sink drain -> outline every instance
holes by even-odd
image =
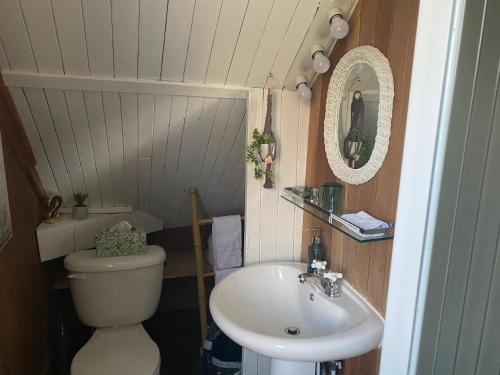
[[[287,327],[286,329],[285,327],[285,332],[289,335],[293,336],[297,336],[300,335],[300,331],[299,328],[295,327]]]

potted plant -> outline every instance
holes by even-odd
[[[88,195],[83,193],[78,192],[73,195],[74,200],[75,204],[73,208],[73,213],[72,215],[73,219],[82,220],[86,219],[88,216],[88,207],[85,203],[87,199]]]

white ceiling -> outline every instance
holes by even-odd
[[[240,86],[262,86],[269,71],[273,70],[280,79],[285,78],[319,5],[318,0],[107,0],[0,0],[0,37],[2,48],[0,59],[3,69],[56,74],[88,75],[101,77],[132,78],[235,85]]]
[[[349,15],[356,0],[0,0],[0,65],[2,70],[102,77],[162,80],[206,84],[221,84],[239,86],[262,87],[269,72],[273,73],[277,87],[293,81],[296,75],[302,71],[311,78],[309,49],[312,42],[323,41],[327,50],[332,44],[328,34],[327,10],[333,5],[341,7]]]

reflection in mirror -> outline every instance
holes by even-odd
[[[379,106],[379,83],[375,72],[371,66],[365,63],[360,63],[353,66],[347,75],[343,85],[341,101],[339,111],[339,123],[338,132],[340,153],[343,157],[344,161],[350,168],[358,169],[364,166],[369,160],[373,150],[377,133],[378,114]]]

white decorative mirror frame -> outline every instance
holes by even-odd
[[[356,185],[364,183],[373,178],[383,164],[388,149],[391,130],[391,125],[394,91],[394,86],[392,72],[388,59],[376,48],[371,46],[361,46],[350,51],[344,55],[335,68],[330,81],[326,101],[326,108],[324,124],[324,131],[325,149],[329,165],[336,177],[347,183]],[[367,163],[357,170],[348,166],[342,156],[338,133],[339,129],[339,115],[342,98],[344,83],[353,67],[358,64],[368,64],[375,72],[379,85],[379,99],[377,129],[373,150]]]

